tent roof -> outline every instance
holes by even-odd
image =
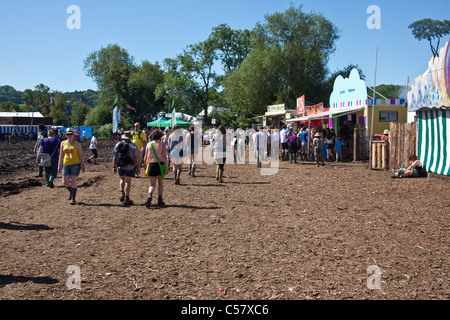
[[[330,117],[330,116],[337,115],[342,116],[344,115],[353,113],[364,109],[366,107],[362,106],[357,107],[339,108],[334,108],[328,111],[320,113],[302,117],[292,119],[288,119],[285,121],[290,122],[305,121],[309,120],[322,119],[326,119]]]

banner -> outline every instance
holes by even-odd
[[[118,129],[118,127],[120,120],[120,108],[117,106],[115,106],[113,110],[112,128],[113,133],[116,133]]]
[[[302,116],[305,112],[305,95],[301,96],[302,97],[297,98],[297,115],[298,117]]]

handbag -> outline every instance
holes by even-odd
[[[41,153],[40,155],[40,159],[39,166],[46,167],[50,167],[52,163],[50,154],[46,153]]]
[[[160,168],[161,174],[161,179],[163,180],[165,179],[166,169],[166,165],[161,165],[161,164],[155,150],[155,147],[153,143],[151,143],[151,148],[152,146],[153,153],[155,156],[157,160],[158,164]],[[149,162],[148,162],[144,176],[149,178],[150,159]]]
[[[52,164],[52,158],[55,152],[58,147],[58,145],[57,145],[52,154],[53,155],[51,155],[47,153],[42,153],[38,156],[40,156],[40,159],[39,166],[46,167],[50,167]]]

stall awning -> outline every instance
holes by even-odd
[[[359,107],[338,108],[334,108],[328,111],[320,113],[302,117],[291,119],[285,120],[288,122],[299,122],[303,121],[314,120],[327,119],[335,115],[342,116],[364,110],[365,106],[357,106]]]
[[[264,116],[262,117],[268,117],[281,115],[285,115],[286,113],[290,113],[291,115],[297,112],[295,111],[297,110],[280,110],[278,111],[266,112]]]

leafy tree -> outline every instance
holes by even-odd
[[[22,92],[16,90],[11,86],[6,85],[4,86],[0,86],[0,102],[4,102],[9,101],[18,104],[22,104],[23,102],[22,97],[21,99]]]
[[[328,101],[327,90],[327,65],[329,57],[335,50],[335,43],[339,36],[337,28],[320,14],[312,13],[303,13],[301,5],[298,9],[292,6],[284,12],[266,16],[264,23],[258,23],[252,32],[253,36],[253,48],[237,69],[228,75],[224,81],[224,93],[227,101],[237,113],[239,118],[250,117],[264,113],[268,105],[282,103],[286,104],[286,109],[295,109],[297,96],[304,93],[310,101],[324,102]]]
[[[163,99],[157,99],[155,95],[155,90],[158,85],[163,83],[164,79],[162,71],[159,65],[151,63],[147,61],[143,61],[133,74],[131,74],[127,83],[129,93],[129,97],[128,101],[130,105],[136,109],[136,113],[128,111],[135,115],[136,120],[142,123],[145,123],[153,118],[156,114],[162,110],[163,106]]]
[[[217,57],[223,66],[225,74],[228,74],[239,67],[240,63],[242,63],[250,51],[251,47],[251,33],[248,29],[240,30],[233,30],[226,24],[221,24],[218,26],[213,28],[211,33],[207,41],[214,44],[217,53]]]
[[[99,89],[105,91],[117,89],[120,85],[113,82],[122,80],[116,76],[122,71],[128,73],[135,69],[134,59],[127,51],[116,44],[109,44],[106,48],[102,48],[97,51],[91,52],[84,61],[84,66],[83,68],[87,76],[91,77],[96,82]],[[112,94],[119,94],[122,92],[109,92]]]
[[[205,122],[207,122],[207,111],[211,98],[211,94],[218,88],[217,75],[213,67],[217,58],[214,44],[210,39],[193,45],[189,45],[183,52],[174,59],[164,59],[165,70],[164,83],[157,88],[157,97],[164,97],[169,111],[173,101],[183,105],[183,100],[191,102],[189,104],[194,107],[194,111],[205,110]]]
[[[3,101],[5,102],[0,102],[0,112],[10,112],[17,111],[17,112],[21,111],[19,105],[13,102],[9,101]]]
[[[419,40],[428,40],[432,53],[434,57],[439,57],[439,47],[441,38],[442,38],[450,33],[450,20],[446,20],[442,21],[428,18],[426,19],[418,20],[409,25],[408,28],[412,30],[412,33],[415,38]],[[433,41],[437,41],[434,46]]]

